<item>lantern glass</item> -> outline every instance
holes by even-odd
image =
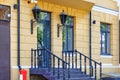
[[[38,23],[39,17],[39,13],[40,15],[41,9],[37,6],[35,6],[32,10],[34,18]]]
[[[67,18],[67,14],[63,11],[60,15],[61,24],[64,25],[65,25],[66,20]]]

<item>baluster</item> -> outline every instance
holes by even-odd
[[[36,50],[34,50],[34,65],[36,69]]]
[[[38,52],[39,50],[39,64],[41,68],[43,68],[42,64],[43,65],[42,63],[43,62],[42,59],[43,61],[42,53],[43,49],[39,49]]]
[[[31,68],[33,68],[33,49],[31,49]]]
[[[48,62],[50,58],[49,57],[48,58],[49,54],[46,50],[45,52],[46,56],[46,67],[49,68],[48,65],[49,67],[49,63]]]
[[[62,51],[62,58],[64,61],[64,51]]]
[[[77,69],[77,54],[75,50],[75,65]]]
[[[71,63],[70,59],[71,61],[70,56],[71,53],[68,54],[69,60],[69,64]]]
[[[39,69],[39,52],[37,48],[37,65]]]
[[[60,72],[59,70],[60,66],[60,60],[58,58],[58,80],[60,77]]]
[[[55,75],[55,56],[53,56],[53,75]]]
[[[48,60],[49,58],[48,67],[48,71],[52,70],[51,69],[51,57],[50,53],[48,53],[49,57]]]
[[[66,68],[67,70],[66,66],[67,66],[65,62],[64,63],[64,78],[66,75]]]
[[[65,60],[67,63],[67,50],[65,53]]]
[[[92,61],[93,60],[89,59],[89,73],[91,78],[93,75],[93,70]]]
[[[45,59],[45,49],[43,49],[43,54],[42,52],[43,58],[43,64],[44,62],[43,67],[44,69],[45,67],[46,62]]]
[[[74,52],[72,52],[72,70],[74,67],[74,60],[73,56]]]
[[[92,61],[91,64],[91,72],[93,77],[93,69],[94,71],[92,63]]]
[[[101,80],[102,76],[102,63],[100,63],[100,80]]]
[[[97,80],[97,66],[95,61],[95,80]]]
[[[84,66],[85,68],[84,69],[86,75],[86,55],[84,58]]]
[[[91,60],[90,58],[89,61],[89,73],[91,78],[92,76],[92,71],[91,68],[92,70]]]
[[[47,51],[45,49],[45,60],[46,64],[45,65],[47,69],[48,67],[48,59],[49,61]]]
[[[68,80],[70,79],[70,62],[68,65]]]
[[[80,53],[80,71],[82,71],[82,57]]]
[[[65,80],[65,65],[63,61],[62,60],[63,72],[63,80]]]
[[[44,49],[41,49],[40,53],[41,51],[41,57],[40,55],[41,59],[41,67],[44,68],[44,58],[43,53],[44,55]]]

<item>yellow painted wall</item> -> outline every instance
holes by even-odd
[[[94,11],[92,11],[93,17],[92,15],[93,20],[96,20],[97,22],[97,23],[92,25],[92,36],[93,34],[92,43],[92,49],[93,59],[98,60],[96,61],[101,61],[105,64],[113,64],[113,66],[118,66],[118,25],[118,16],[116,16],[100,12]],[[43,3],[43,0],[38,2],[38,6],[40,6],[42,10],[52,12],[51,14],[52,26],[51,24],[52,40],[52,51],[55,53],[60,57],[62,56],[61,52],[62,50],[62,33],[60,30],[60,36],[58,39],[57,34],[57,24],[60,23],[59,15],[63,9],[68,15],[73,16],[74,16],[75,23],[74,30],[74,37],[75,37],[74,41],[75,45],[74,44],[75,49],[76,49],[88,56],[89,56],[89,12],[68,7],[58,5],[50,3],[44,2]],[[34,4],[29,4],[28,5],[27,0],[21,0],[21,65],[24,66],[30,66],[30,62],[31,51],[30,53],[31,48],[36,48],[37,41],[36,37],[37,37],[36,27],[34,27],[34,33],[35,34],[31,35],[30,30],[30,20],[33,19],[32,11],[31,11],[34,6]],[[0,0],[0,4],[5,4],[11,6],[11,25],[10,23],[11,35],[11,80],[18,80],[18,78],[19,74],[18,69],[14,68],[17,66],[17,10],[14,10],[13,8],[13,4],[17,3],[17,0],[2,0],[1,2]],[[111,24],[111,54],[113,55],[112,58],[101,58],[100,55],[100,22],[103,22]],[[116,3],[109,0],[106,0],[105,3],[101,4],[100,3],[101,0],[95,0],[95,4],[116,10],[117,10],[117,6]],[[104,72],[118,72],[118,68],[114,69],[105,69],[104,67]],[[29,80],[29,73],[28,74],[28,80]],[[108,5],[112,3],[114,5]],[[27,69],[28,71],[29,72],[29,69]],[[106,3],[107,2],[109,3]]]
[[[92,35],[93,33],[93,41],[92,39],[93,45],[92,43],[93,47],[92,46],[93,50],[92,52],[93,56],[92,57],[98,61],[102,62],[104,64],[112,64],[112,66],[115,66],[112,68],[104,68],[103,66],[103,73],[113,72],[117,72],[117,73],[119,72],[118,68],[119,64],[119,46],[118,48],[119,44],[119,40],[118,39],[120,38],[118,37],[119,35],[118,19],[118,16],[110,15],[112,14],[107,14],[95,11],[92,11],[93,15],[93,20],[96,20],[96,24],[93,24]],[[111,34],[110,39],[110,50],[112,57],[113,58],[106,58],[100,57],[100,44],[99,46],[100,42],[100,22],[106,23],[110,24],[110,36]],[[109,65],[106,67],[110,67]],[[116,65],[117,67],[116,69],[115,67]]]

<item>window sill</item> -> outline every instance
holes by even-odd
[[[100,58],[112,58],[112,55],[101,55]]]

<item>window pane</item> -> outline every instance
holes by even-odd
[[[109,55],[110,52],[110,34],[108,32],[107,37],[107,51]]]
[[[72,43],[73,39],[72,41],[73,37],[72,35],[73,31],[72,33],[72,28],[68,28],[68,50],[72,50],[73,43],[72,45],[73,41]]]
[[[102,33],[102,42],[101,40],[102,48],[102,53],[105,53],[105,33]]]

